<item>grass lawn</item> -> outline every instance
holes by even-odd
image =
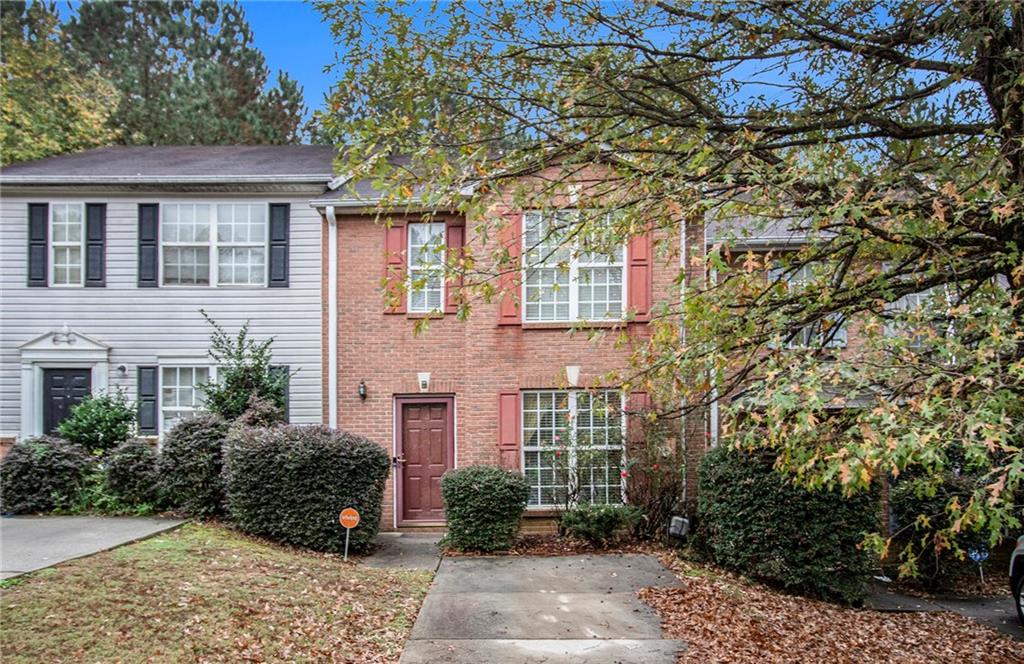
[[[192,524],[158,537],[14,579],[0,593],[2,661],[6,664],[48,662],[222,661],[241,662],[285,661],[396,662],[433,576],[429,572],[371,569],[332,557],[272,545],[217,526]]]

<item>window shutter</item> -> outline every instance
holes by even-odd
[[[290,421],[290,370],[288,365],[273,365],[269,367],[271,375],[277,376],[279,375],[283,377],[284,385],[284,415],[286,421]]]
[[[140,435],[158,435],[158,393],[157,366],[137,366],[137,395],[138,417],[138,429]]]
[[[406,312],[406,294],[404,290],[404,284],[406,277],[407,229],[405,223],[393,225],[385,229],[385,292],[390,296],[398,297],[397,305],[386,309],[384,313],[395,314],[402,314]]]
[[[652,234],[648,232],[631,238],[628,247],[628,294],[627,309],[634,313],[634,320],[641,321],[650,321],[652,302]]]
[[[499,239],[503,247],[507,248],[511,260],[509,265],[503,267],[503,271],[499,277],[499,287],[501,299],[499,303],[499,325],[520,325],[522,320],[520,310],[521,263],[520,259],[522,243],[522,214],[515,214],[510,216],[508,225],[502,229]]]
[[[274,288],[287,288],[289,284],[289,240],[290,204],[270,204],[269,240],[269,254],[268,267],[269,271],[268,286]]]
[[[521,432],[520,419],[520,395],[518,391],[511,391],[499,393],[498,414],[498,446],[500,467],[512,470],[518,470],[520,465]]]
[[[105,246],[106,234],[105,230],[107,205],[100,203],[88,203],[86,207],[86,243],[85,266],[85,287],[105,287]]]
[[[461,255],[464,244],[465,225],[450,223],[446,225],[446,243],[449,265],[456,264]],[[457,313],[462,296],[460,288],[463,282],[461,276],[454,280],[449,280],[446,284],[446,291],[445,312],[451,314]]]
[[[159,204],[139,204],[138,209],[138,287],[147,287],[154,288],[158,286],[159,224]]]
[[[48,283],[48,239],[49,213],[48,204],[43,203],[37,204],[28,204],[28,218],[29,222],[28,237],[28,262],[27,285],[31,287],[46,287]]]

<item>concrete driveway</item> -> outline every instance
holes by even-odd
[[[401,664],[418,664],[432,662],[461,663],[555,663],[562,662],[668,664],[675,662],[677,652],[685,646],[682,642],[662,639],[659,617],[635,595],[644,586],[677,586],[677,578],[654,557],[645,555],[602,555],[558,557],[444,557],[401,657]]]
[[[153,518],[107,517],[23,517],[0,517],[0,578],[8,578],[54,565],[72,559],[96,553],[173,529],[181,525],[185,521]]]

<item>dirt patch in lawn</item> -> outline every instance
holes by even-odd
[[[899,662],[914,663],[953,662],[1020,663],[1022,644],[1005,635],[965,617],[946,613],[886,613],[850,608],[785,594],[703,566],[687,563],[670,554],[662,554],[662,561],[677,573],[683,588],[644,588],[639,596],[660,613],[666,638],[684,639],[689,647],[678,657],[681,663],[814,662]]]
[[[2,646],[4,664],[19,662],[137,661],[238,662],[295,661],[356,662],[397,662],[433,575],[423,571],[372,569],[341,561],[339,557],[317,554],[266,543],[217,525],[189,525],[169,534],[38,572],[0,592],[0,611],[3,615]]]

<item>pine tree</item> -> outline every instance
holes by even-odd
[[[206,0],[195,2],[120,1],[84,3],[66,27],[70,50],[80,53],[89,70],[98,71],[115,83],[120,93],[120,102],[109,122],[122,130],[122,142],[129,144],[276,144],[297,142],[304,109],[301,86],[281,71],[275,86],[265,90],[270,74],[264,56],[253,44],[253,34],[238,2],[222,3]]]

